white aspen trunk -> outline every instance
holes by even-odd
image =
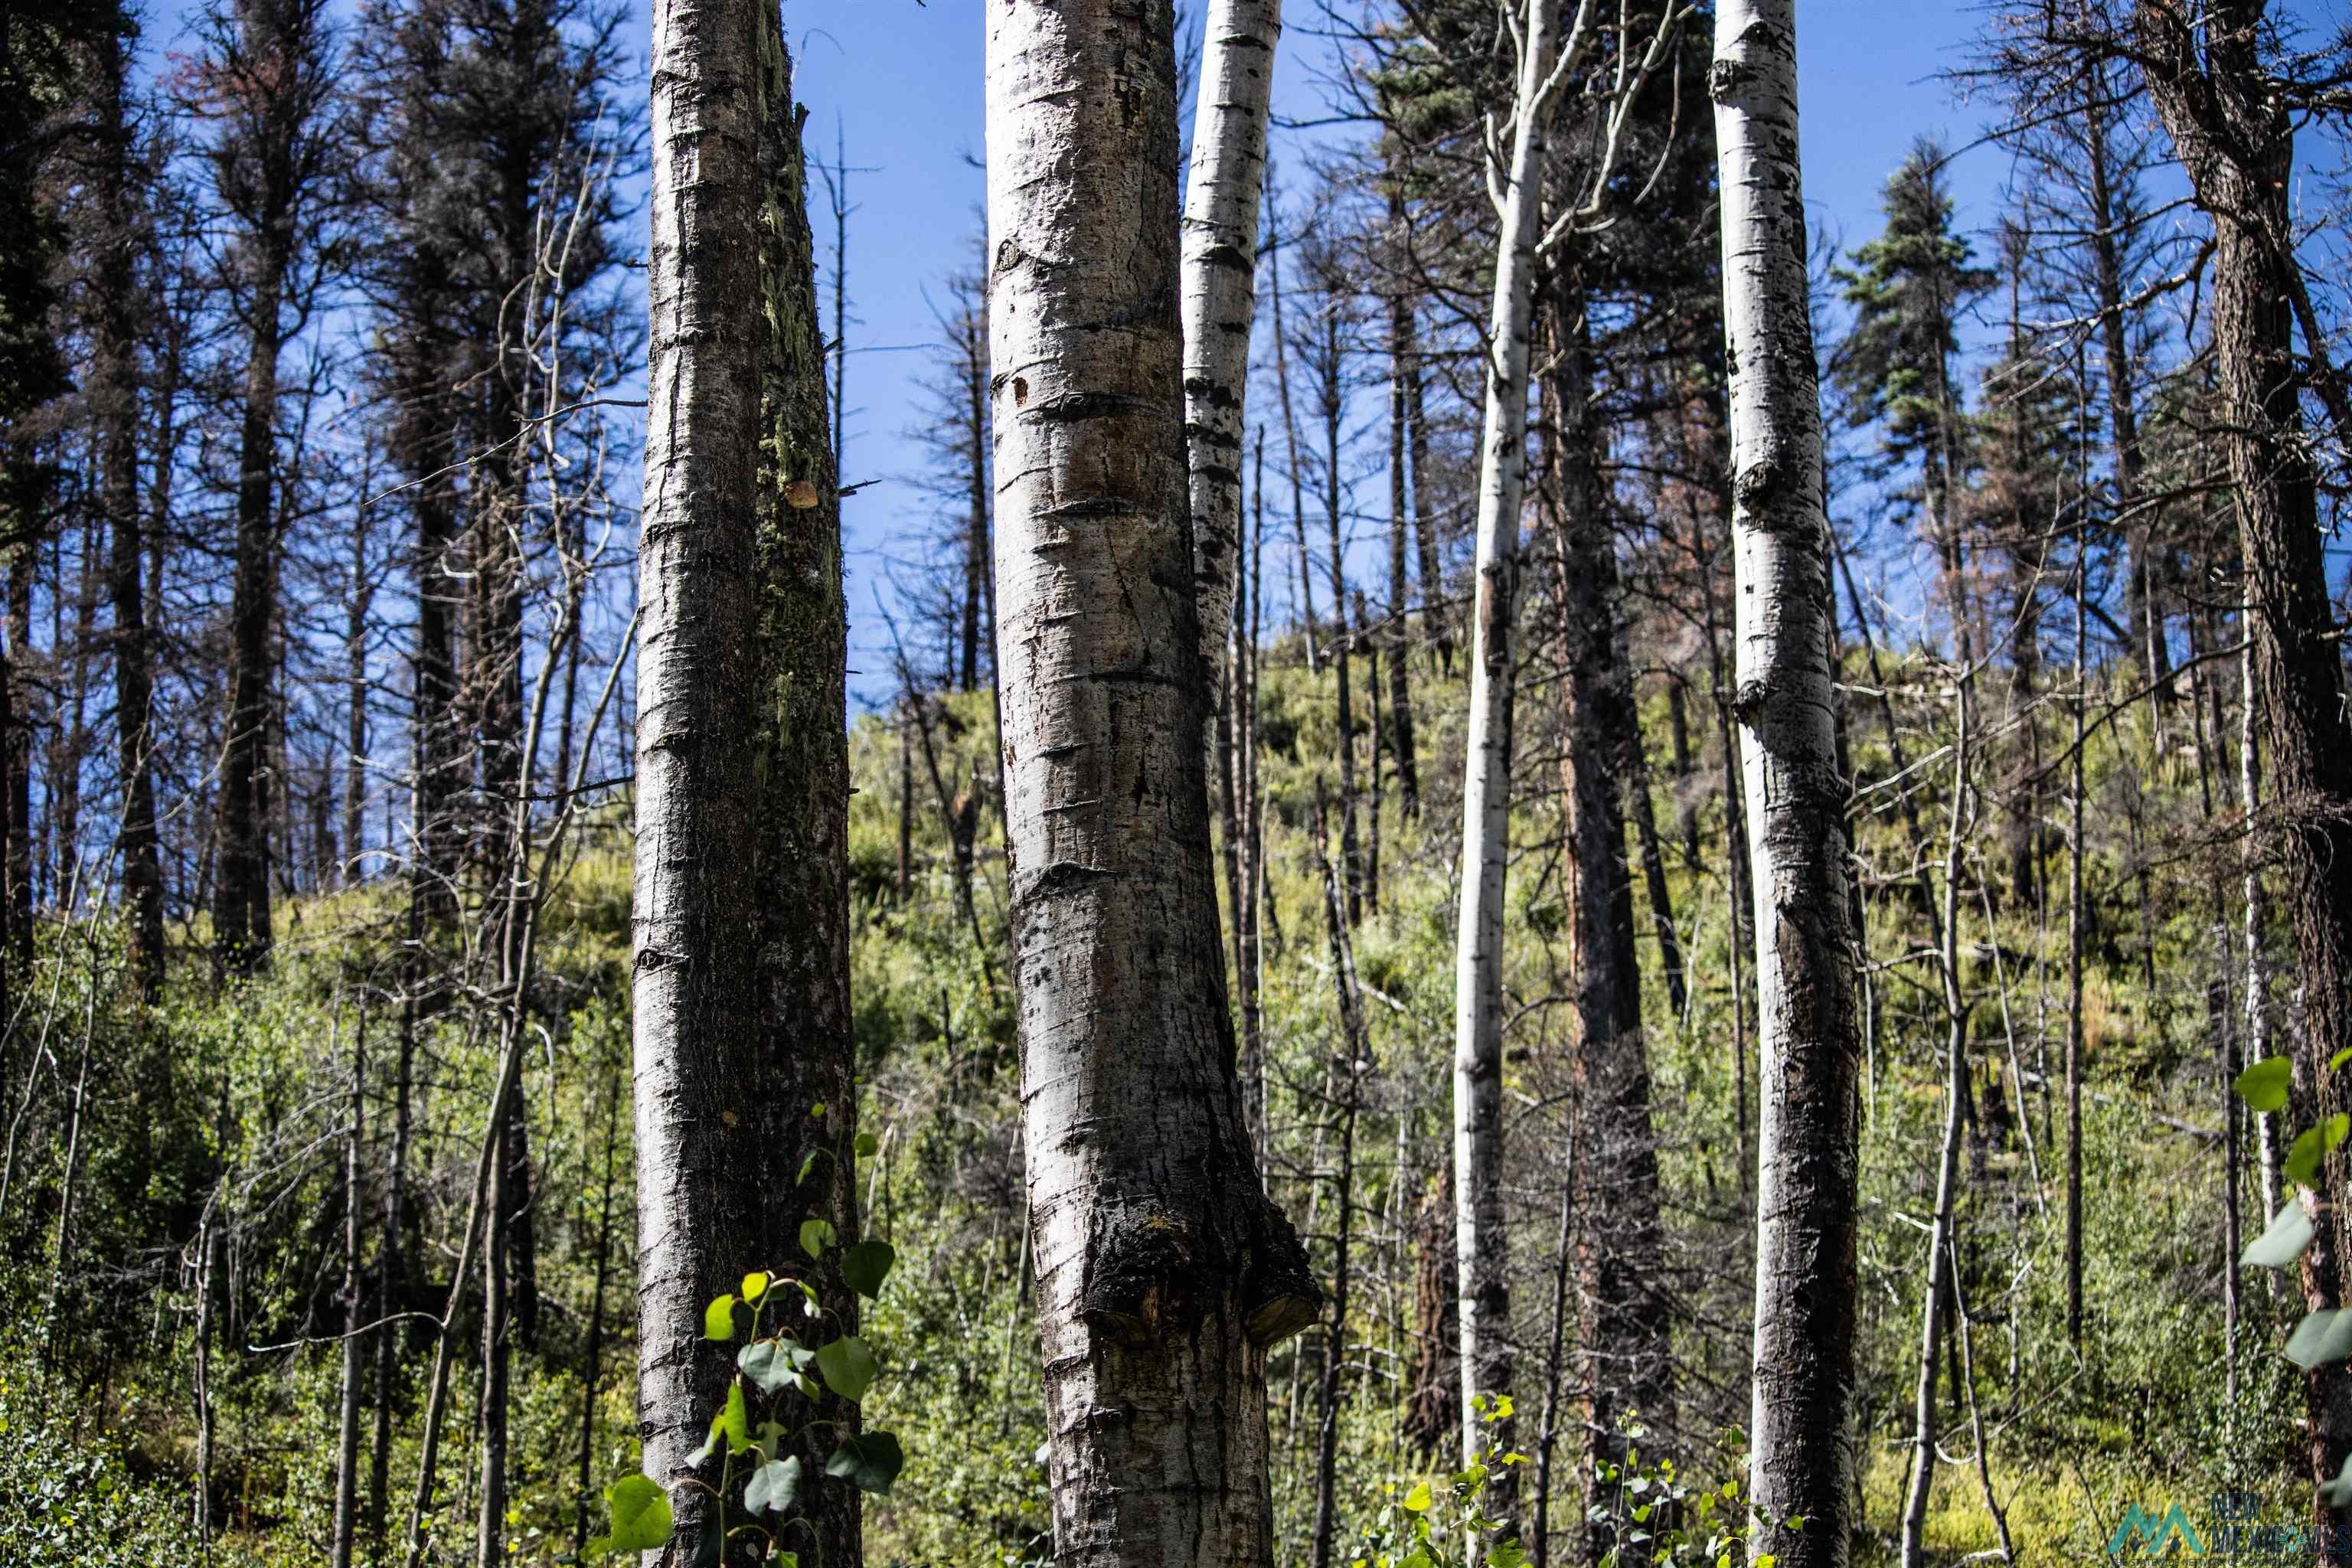
[[[1503,1174],[1501,979],[1504,894],[1508,849],[1511,677],[1526,454],[1527,394],[1543,170],[1545,104],[1552,54],[1552,6],[1535,0],[1521,8],[1519,63],[1507,170],[1488,169],[1501,220],[1491,311],[1476,524],[1472,684],[1463,787],[1464,806],[1455,973],[1454,1112],[1463,1459],[1467,1465],[1495,1435],[1471,1402],[1507,1392],[1512,1375]]]
[[[1709,82],[1719,156],[1722,246],[1732,444],[1737,624],[1737,711],[1741,728],[1757,959],[1759,1109],[1751,1467],[1751,1560],[1769,1552],[1783,1568],[1841,1567],[1847,1560],[1853,1488],[1849,1405],[1853,1376],[1859,1051],[1844,807],[1847,790],[1835,753],[1831,532],[1824,514],[1817,366],[1809,310],[1806,223],[1800,182],[1794,0],[1722,0]]]
[[[2245,1037],[2239,1068],[2268,1057],[2267,970],[2261,931],[2265,920],[2261,847],[2254,832],[2263,781],[2253,695],[2258,689],[2253,645],[2249,637],[2243,655],[2240,736],[2241,791],[2246,812],[2246,837],[2242,851]],[[2280,1170],[2278,1120],[2274,1113],[2254,1112],[2263,1211],[2266,1216],[2277,1213]],[[2242,607],[2242,625],[2251,627],[2257,609],[2250,601]],[[2276,1274],[2269,1274],[2273,1295],[2276,1292]]]
[[[1202,659],[1213,712],[1223,710],[1225,686],[1223,651],[1234,612],[1241,516],[1241,473],[1260,203],[1265,183],[1266,132],[1282,0],[1208,0],[1190,171],[1181,225],[1182,376],[1191,520]]]
[[[1202,739],[1206,710],[1188,500],[1177,298],[1176,87],[1171,0],[1070,0],[991,6],[987,44],[988,161],[999,667],[1011,900],[1024,1068],[1024,1137],[1059,1568],[1270,1568],[1272,1554],[1265,1376],[1267,1348],[1313,1321],[1318,1293],[1296,1237],[1263,1192],[1243,1113],[1219,935]]]

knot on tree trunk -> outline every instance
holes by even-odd
[[[1132,1349],[1156,1342],[1171,1332],[1190,1332],[1205,1315],[1237,1309],[1251,1342],[1262,1351],[1303,1330],[1318,1318],[1323,1299],[1305,1251],[1285,1215],[1261,1194],[1254,1194],[1237,1226],[1208,1225],[1148,1205],[1107,1208],[1097,1221],[1098,1237],[1091,1251],[1079,1311],[1090,1329]]]

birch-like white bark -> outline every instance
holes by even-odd
[[[1057,1563],[1063,1568],[1267,1568],[1272,1560],[1264,1367],[1268,1346],[1312,1320],[1316,1293],[1297,1240],[1265,1196],[1243,1114],[1218,927],[1202,739],[1206,708],[1187,480],[1179,321],[1176,84],[1171,0],[1013,0],[990,6],[987,44],[988,164],[999,671],[1029,1198],[1046,1398]]]
[[[1834,747],[1830,531],[1823,510],[1821,416],[1807,274],[1807,227],[1800,182],[1794,0],[1721,0],[1710,84],[1717,145],[1733,468],[1738,717],[1741,725],[1758,970],[1759,1098],[1755,1333],[1751,1426],[1751,1560],[1770,1552],[1784,1568],[1845,1563],[1853,1492],[1848,1402],[1853,1384],[1859,1054],[1843,780]]]
[[[1241,514],[1241,476],[1249,346],[1254,313],[1257,237],[1274,66],[1281,25],[1281,0],[1209,0],[1181,230],[1182,365],[1193,556],[1202,666],[1213,712],[1223,709],[1225,675],[1224,647],[1233,615]]]
[[[1462,1445],[1465,1465],[1491,1436],[1473,1401],[1507,1391],[1511,1371],[1502,1161],[1500,999],[1504,894],[1508,846],[1511,678],[1526,455],[1527,396],[1543,167],[1545,104],[1552,59],[1553,5],[1534,0],[1521,6],[1519,62],[1507,169],[1488,168],[1501,222],[1492,299],[1476,521],[1472,680],[1463,790],[1464,812],[1455,975],[1454,1101]]]

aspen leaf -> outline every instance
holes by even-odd
[[[2259,1112],[2275,1112],[2284,1109],[2286,1103],[2291,1078],[2290,1058],[2283,1055],[2267,1058],[2251,1064],[2236,1077],[2233,1086],[2240,1098],[2252,1109]]]
[[[2352,1356],[2352,1311],[2323,1310],[2307,1313],[2290,1336],[2282,1352],[2289,1361],[2305,1371]]]
[[[862,1159],[873,1156],[878,1151],[878,1142],[873,1133],[860,1131],[854,1140],[854,1149],[856,1156]]]
[[[717,1432],[725,1437],[730,1453],[741,1453],[751,1446],[751,1436],[747,1405],[740,1384],[730,1382],[726,1405],[715,1426]]]
[[[821,1347],[816,1353],[816,1365],[824,1384],[841,1396],[853,1402],[859,1401],[879,1372],[878,1363],[870,1348],[858,1337],[849,1334]]]
[[[1431,1489],[1427,1480],[1423,1480],[1417,1484],[1406,1497],[1402,1506],[1409,1511],[1419,1513],[1430,1510],[1433,1501]]]
[[[2242,1266],[2275,1268],[2287,1267],[2298,1259],[2314,1237],[2314,1226],[2299,1197],[2290,1197],[2260,1237],[2247,1245],[2240,1258]]]
[[[2348,1456],[2335,1479],[2321,1484],[2317,1489],[2320,1500],[2331,1508],[2340,1508],[2352,1501],[2352,1454]]]
[[[746,1510],[754,1515],[772,1510],[781,1513],[790,1509],[799,1491],[803,1464],[796,1455],[759,1466],[747,1484],[743,1500]]]
[[[2352,1115],[2339,1113],[2298,1135],[2291,1147],[2284,1167],[2288,1181],[2308,1186],[2315,1182],[2320,1163],[2326,1155],[2342,1143],[2348,1131],[2352,1131]]]
[[[746,1274],[741,1282],[741,1296],[746,1302],[758,1302],[768,1289],[770,1276],[763,1271]]]
[[[904,1454],[895,1436],[886,1431],[870,1431],[848,1438],[828,1458],[826,1475],[850,1480],[859,1490],[886,1495],[904,1466]]]
[[[738,1356],[738,1368],[762,1394],[773,1395],[796,1381],[796,1369],[782,1341],[763,1340],[745,1346]]]
[[[705,1323],[705,1338],[714,1342],[728,1342],[734,1336],[733,1310],[737,1298],[730,1293],[714,1300],[706,1310]]]
[[[844,1256],[841,1266],[844,1280],[860,1295],[872,1299],[878,1298],[879,1292],[895,1262],[895,1250],[888,1243],[877,1239],[867,1239],[850,1248]]]
[[[812,1218],[802,1223],[799,1233],[800,1246],[812,1259],[821,1258],[824,1248],[835,1240],[835,1231],[831,1222],[820,1218]]]
[[[584,1547],[588,1552],[598,1554],[649,1550],[666,1543],[673,1528],[673,1508],[659,1484],[642,1474],[624,1477],[606,1487],[604,1493],[612,1519],[612,1532],[591,1539]]]

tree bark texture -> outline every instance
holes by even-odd
[[[1526,456],[1527,394],[1544,163],[1545,96],[1554,47],[1552,6],[1535,0],[1522,7],[1518,69],[1507,168],[1488,170],[1501,220],[1491,303],[1476,521],[1472,678],[1463,784],[1463,830],[1456,949],[1453,1104],[1458,1266],[1462,1451],[1466,1465],[1495,1435],[1471,1402],[1509,1392],[1512,1366],[1503,1173],[1501,975],[1505,879],[1509,853],[1510,708]]]
[[[711,1518],[701,1489],[678,1484],[732,1373],[732,1351],[702,1340],[704,1306],[754,1268],[803,1273],[796,1235],[804,1218],[828,1219],[844,1247],[856,1241],[846,868],[845,621],[837,500],[800,131],[776,0],[662,0],[654,17],[650,389],[641,569],[635,910],[635,1098],[639,1198],[639,1415],[646,1472],[670,1487],[678,1526],[665,1562],[692,1562]],[[808,1510],[826,1568],[855,1568],[860,1560],[857,1493],[826,1482]],[[828,1265],[815,1279],[830,1325],[854,1332],[857,1301]],[[856,1408],[828,1394],[815,1415],[856,1430]]]
[[[1202,624],[1195,599],[1177,306],[1176,88],[1171,0],[1015,0],[991,6],[986,44],[999,673],[1029,1200],[1044,1363],[1057,1563],[1065,1568],[1265,1568],[1272,1561],[1265,1377],[1267,1349],[1314,1319],[1318,1294],[1296,1237],[1264,1193],[1244,1118],[1219,935],[1206,792]]]
[[[1752,1559],[1769,1552],[1786,1568],[1845,1563],[1854,1497],[1849,1412],[1854,1373],[1859,1044],[1844,811],[1848,787],[1836,764],[1830,531],[1823,510],[1821,419],[1800,175],[1794,0],[1723,0],[1709,83],[1718,149],[1733,483],[1737,668],[1757,959],[1759,1104],[1751,1458]]]
[[[1233,618],[1240,542],[1244,417],[1260,204],[1265,182],[1266,128],[1282,13],[1282,0],[1207,0],[1192,156],[1181,223],[1182,383],[1201,659],[1214,713],[1224,701],[1224,647]]]
[[[2304,379],[2294,342],[2294,269],[2289,196],[2294,173],[2294,126],[2263,61],[2267,0],[2227,0],[2200,9],[2202,48],[2188,11],[2165,0],[2139,0],[2134,14],[2150,91],[2214,232],[2210,294],[2216,382],[2223,412],[2223,443],[2236,502],[2252,654],[2273,788],[2271,810],[2308,1010],[2297,1045],[2292,1111],[2296,1128],[2352,1108],[2352,1072],[2328,1065],[2352,1047],[2352,723],[2347,723],[2342,663],[2323,556],[2313,447],[2304,433],[2300,405]],[[2352,1156],[2341,1148],[2326,1159],[2316,1196],[2318,1240],[2305,1267],[2305,1303],[2315,1310],[2341,1303],[2341,1264],[2352,1244]],[[2333,1480],[2352,1447],[2352,1372],[2338,1362],[2307,1373],[2308,1435],[2315,1480]],[[2330,1522],[2325,1504],[2315,1504],[2319,1524]]]

